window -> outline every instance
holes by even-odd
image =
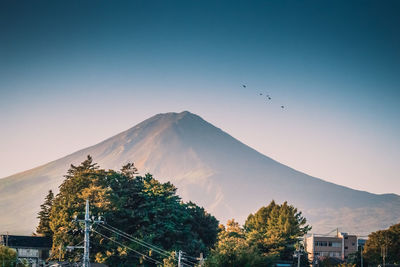
[[[328,242],[326,241],[316,241],[315,244],[315,246],[328,246]]]
[[[346,247],[345,245],[345,249],[348,249],[347,245]]]
[[[329,256],[332,257],[340,257],[341,255],[341,253],[339,252],[330,252]]]
[[[339,242],[332,242],[332,247],[340,247],[343,245]]]

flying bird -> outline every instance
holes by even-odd
[[[258,94],[261,96],[265,95],[267,100],[268,101],[269,101],[273,98],[268,94],[264,94],[261,92]],[[242,85],[243,88],[247,88],[247,85],[243,84]],[[280,109],[284,109],[286,107],[283,105],[279,106],[282,108]]]

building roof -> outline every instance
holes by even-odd
[[[46,248],[50,249],[52,245],[52,241],[51,238],[45,237],[26,236],[8,235],[0,235],[0,244],[4,245],[8,245],[9,247],[16,248]]]

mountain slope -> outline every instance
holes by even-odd
[[[378,195],[352,189],[330,183],[304,174],[279,163],[261,154],[240,142],[221,130],[208,123],[198,116],[188,112],[159,114],[141,123],[130,129],[100,143],[34,169],[5,178],[0,180],[0,212],[8,216],[0,216],[0,230],[18,233],[31,233],[36,225],[36,214],[45,195],[49,189],[56,190],[71,163],[79,164],[89,153],[102,168],[119,169],[123,164],[134,161],[141,173],[149,172],[162,181],[170,181],[178,187],[178,192],[186,201],[191,200],[204,207],[224,223],[231,217],[243,222],[248,214],[269,203],[271,199],[281,202],[287,200],[303,211],[317,232],[326,232],[337,227],[345,231],[363,233],[386,227],[400,220],[400,196],[392,194]]]

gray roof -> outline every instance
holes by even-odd
[[[50,249],[52,245],[52,241],[51,238],[47,237],[25,236],[9,235],[0,235],[0,244],[15,248],[46,248]]]

